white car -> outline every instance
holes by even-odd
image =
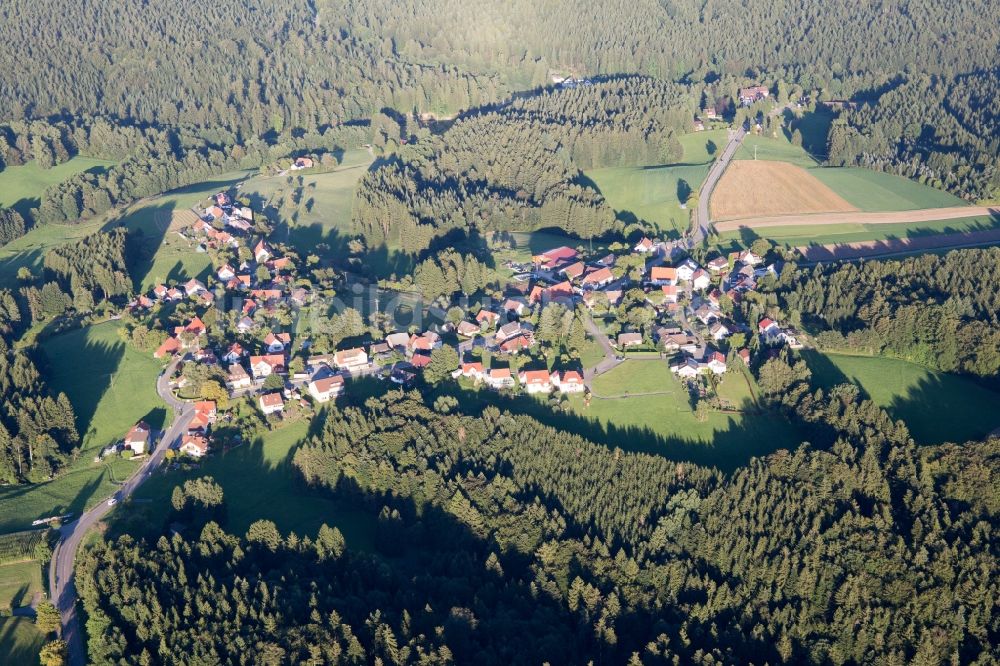
[[[118,501],[117,497],[113,496],[107,500],[107,505],[110,506],[114,506]]]

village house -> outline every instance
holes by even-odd
[[[284,351],[291,343],[291,337],[288,332],[275,333],[270,331],[263,341],[266,348],[269,353],[278,353]]]
[[[216,273],[217,276],[220,281],[228,281],[232,279],[236,276],[236,271],[228,264],[221,266]]]
[[[515,337],[507,340],[499,345],[499,351],[504,353],[515,354],[532,346],[534,342],[533,337],[526,335],[519,335]]]
[[[247,353],[239,342],[234,342],[227,350],[222,359],[228,364],[237,363]]]
[[[239,333],[249,333],[254,329],[256,325],[253,319],[248,316],[244,316],[237,322],[236,328]]]
[[[149,425],[142,420],[133,426],[125,436],[123,442],[124,448],[129,449],[135,454],[138,455],[145,453],[150,448],[151,436],[151,430]]]
[[[272,257],[273,255],[268,245],[264,240],[260,240],[254,248],[254,255],[255,261],[259,264],[264,263]]]
[[[491,368],[486,372],[485,383],[490,387],[496,389],[509,388],[514,386],[514,378],[509,368]]]
[[[671,332],[664,332],[671,329],[660,329],[658,332],[658,339],[662,347],[666,351],[682,351],[688,353],[695,353],[698,347],[698,340],[693,336],[675,329]]]
[[[415,369],[421,370],[431,363],[430,355],[425,353],[414,353],[409,360],[411,366]]]
[[[669,304],[676,304],[678,301],[678,287],[675,285],[665,285],[660,288],[663,294],[663,302]]]
[[[200,458],[207,454],[209,450],[209,446],[207,438],[202,435],[193,433],[188,433],[183,436],[181,445],[179,448],[180,452],[196,458]]]
[[[441,347],[442,343],[440,336],[436,333],[432,331],[425,331],[421,336],[412,335],[409,340],[407,349],[410,353],[419,352],[426,352],[428,353],[434,349]]]
[[[360,369],[368,365],[369,360],[368,355],[364,349],[359,347],[335,352],[333,359],[334,366],[352,372]]]
[[[699,118],[695,117],[692,122],[692,130],[695,132],[700,132],[705,130],[705,126],[703,121]]]
[[[538,393],[546,393],[552,390],[551,376],[548,370],[521,370],[518,375],[518,379],[521,385],[527,393],[531,394]]]
[[[677,281],[677,269],[673,267],[659,266],[652,266],[649,272],[649,283],[655,286],[671,285],[675,285]]]
[[[585,388],[584,380],[580,373],[576,371],[563,371],[561,374],[557,372],[552,374],[552,381],[561,393],[574,393],[583,392]]]
[[[581,285],[585,288],[594,289],[599,289],[612,283],[615,279],[611,270],[606,267],[602,267],[586,274],[581,281]]]
[[[452,374],[453,378],[463,377],[477,381],[481,381],[485,376],[482,362],[471,362],[469,363],[462,363]]]
[[[707,369],[717,375],[725,374],[726,368],[726,364],[725,357],[720,351],[716,351],[709,355],[709,359],[705,366]]]
[[[691,259],[687,259],[676,267],[676,274],[678,280],[687,282],[691,280],[694,274],[699,268],[698,264]]]
[[[669,364],[670,371],[682,378],[689,379],[696,377],[701,373],[701,368],[698,362],[689,356]]]
[[[732,260],[734,264],[739,263],[749,266],[755,266],[763,262],[763,258],[749,250],[747,250],[730,252],[730,260]]]
[[[497,332],[495,338],[496,342],[500,343],[506,340],[514,338],[521,335],[526,332],[530,331],[529,324],[518,321],[512,321],[500,327]]]
[[[654,250],[655,245],[653,241],[647,237],[644,237],[634,246],[633,251],[639,253],[648,253]]]
[[[548,287],[543,287],[539,285],[535,285],[531,291],[528,300],[530,304],[556,302],[563,301],[572,299],[574,292],[571,283],[567,281],[564,281]]]
[[[293,170],[299,170],[312,168],[314,165],[314,160],[308,157],[298,157],[294,162],[290,168]]]
[[[319,403],[325,403],[337,397],[344,390],[344,378],[339,375],[333,375],[314,379],[308,383],[308,390],[311,396]]]
[[[169,337],[154,351],[153,356],[158,359],[177,353],[181,348],[181,343],[176,337]]]
[[[181,289],[176,287],[172,287],[168,289],[165,296],[165,300],[169,302],[175,302],[181,300],[185,298],[185,292]]]
[[[708,288],[711,284],[711,280],[708,272],[701,268],[699,268],[692,274],[691,283],[693,289],[701,291]]]
[[[239,391],[251,388],[253,384],[251,378],[242,365],[237,362],[229,366],[226,384],[230,391]]]
[[[707,266],[710,272],[714,274],[728,270],[729,266],[729,261],[726,257],[720,256],[714,258],[707,263]]]
[[[737,354],[744,364],[748,367],[750,366],[750,353],[748,349],[744,348],[739,350]]]
[[[622,349],[633,346],[637,346],[641,345],[643,341],[642,334],[637,332],[626,332],[618,335],[617,340],[617,346]]]
[[[259,396],[259,405],[262,412],[266,415],[270,415],[282,412],[284,408],[284,402],[280,393],[274,392],[276,393],[267,393]]]
[[[284,374],[286,371],[286,363],[284,354],[267,354],[269,355],[250,356],[250,366],[253,377],[257,380],[261,380],[272,374]]]
[[[519,298],[509,298],[503,303],[502,310],[509,315],[523,316],[526,314],[530,313],[530,307],[525,301]]]
[[[707,326],[711,324],[719,318],[720,312],[706,303],[704,303],[694,311],[694,316],[703,324]]]
[[[709,331],[711,336],[715,341],[720,341],[733,334],[729,327],[725,325],[722,321],[716,321],[710,325]]]
[[[614,266],[616,262],[616,257],[614,253],[611,253],[597,260],[595,264],[602,267],[606,267],[610,268]]]
[[[770,93],[769,89],[765,86],[758,85],[739,89],[738,95],[741,105],[748,106],[756,102],[769,97]]]
[[[188,426],[189,432],[205,432],[216,421],[217,415],[217,407],[215,401],[199,401],[194,404],[194,416]]]
[[[395,350],[404,351],[409,347],[410,335],[404,332],[395,332],[386,336],[385,341],[391,348]]]
[[[479,326],[469,321],[461,321],[456,328],[456,332],[461,336],[471,338],[479,334],[481,330]]]
[[[489,328],[494,328],[497,324],[500,318],[499,314],[493,312],[482,308],[476,315],[476,322],[481,326],[485,326]]]
[[[763,318],[758,324],[758,334],[766,341],[773,341],[781,338],[781,330],[777,323],[769,318]]]
[[[572,281],[580,277],[584,272],[586,267],[584,263],[580,261],[577,261],[559,269],[558,273],[562,275],[567,279]]]
[[[184,289],[187,295],[190,296],[196,295],[207,290],[204,284],[198,280],[193,278],[184,284]]]

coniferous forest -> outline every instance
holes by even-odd
[[[113,321],[130,353],[152,354],[178,327],[205,364],[188,361],[176,384],[219,405],[213,453],[246,447],[285,417],[263,414],[264,402],[226,391],[221,352],[256,354],[289,328],[287,375],[303,380],[307,356],[382,342],[389,325],[376,303],[325,315],[304,336],[289,301],[348,296],[349,286],[416,292],[481,337],[493,322],[455,304],[501,294],[514,307],[550,290],[545,279],[503,292],[508,276],[522,272],[511,232],[556,231],[611,258],[623,305],[547,306],[532,313],[538,365],[623,360],[597,337],[688,323],[645,278],[647,255],[631,252],[638,236],[668,234],[616,210],[585,171],[614,167],[707,167],[719,145],[688,165],[681,136],[694,130],[746,127],[802,147],[807,115],[829,125],[809,150],[818,166],[852,166],[896,174],[987,206],[1000,199],[1000,2],[933,0],[543,0],[4,0],[0,5],[0,170],[50,170],[84,156],[102,162],[0,209],[0,247],[52,232],[2,268],[10,283],[0,284],[0,484],[14,496],[90,464],[89,436],[39,348],[46,338],[73,328]],[[366,517],[375,537],[359,548],[330,521],[316,532],[296,535],[265,519],[238,526],[223,485],[171,450],[169,499],[156,519],[137,525],[135,506],[92,499],[114,516],[78,551],[75,572],[90,664],[817,664],[1000,664],[999,439],[918,446],[906,425],[854,383],[820,386],[802,352],[765,340],[762,320],[808,332],[816,349],[892,357],[993,388],[1000,371],[1000,249],[964,250],[892,260],[795,266],[790,252],[759,239],[766,261],[736,273],[755,285],[744,293],[699,291],[699,305],[712,298],[734,330],[701,346],[723,358],[749,395],[741,409],[720,406],[717,377],[670,383],[691,394],[691,418],[730,419],[725,435],[740,439],[751,420],[778,422],[789,439],[724,471],[655,449],[630,446],[630,431],[573,413],[566,395],[533,402],[560,418],[533,418],[507,392],[471,399],[456,379],[453,337],[422,361],[406,391],[371,377],[363,389],[322,405],[276,371],[258,382],[310,425],[272,471],[297,492]],[[191,250],[208,289],[222,293],[222,267],[255,298],[226,313],[193,293],[171,305],[134,292],[163,277],[134,270],[153,255],[139,215],[128,224],[115,213],[149,197],[253,169],[285,183],[272,199],[234,187],[228,194],[258,215],[231,247],[208,241],[228,224],[222,214],[202,217],[203,238],[180,222],[202,216],[209,200],[186,204],[167,240],[177,254]],[[347,154],[359,178],[337,191],[344,219],[321,220],[321,231],[287,223],[275,201],[298,199],[312,176],[332,173]],[[163,291],[197,277],[178,259]],[[740,103],[740,88],[760,85],[771,98]],[[720,246],[690,248],[706,268]],[[636,351],[665,366],[666,352]],[[186,331],[197,315],[206,336]]]

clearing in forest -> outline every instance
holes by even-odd
[[[710,202],[712,220],[721,220],[790,214],[840,212],[856,211],[856,208],[802,167],[784,162],[739,160],[731,163],[715,189]]]

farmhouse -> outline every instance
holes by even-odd
[[[262,411],[266,415],[271,415],[277,413],[282,412],[284,407],[284,402],[280,393],[269,393],[263,394],[259,397],[259,405]]]
[[[551,376],[548,370],[522,370],[518,376],[518,380],[527,393],[531,394],[543,392],[548,392],[552,390]]]
[[[564,261],[575,259],[579,254],[571,248],[565,246],[561,246],[536,255],[532,259],[533,263],[543,265],[549,265]]]
[[[572,263],[560,269],[558,272],[570,280],[578,279],[584,272],[586,267],[583,262],[577,261],[579,262]]]
[[[311,168],[314,166],[314,162],[311,158],[307,157],[300,157],[296,159],[291,167],[292,170],[299,170]]]
[[[133,426],[124,437],[123,444],[126,449],[130,449],[136,454],[140,454],[145,453],[150,444],[151,436],[151,430],[149,425],[142,420]]]
[[[337,397],[344,390],[344,378],[338,374],[311,380],[308,385],[308,390],[311,396],[319,403],[325,403]]]
[[[209,450],[208,440],[202,435],[189,433],[183,436],[180,448],[180,452],[196,458],[200,458],[207,454]]]

